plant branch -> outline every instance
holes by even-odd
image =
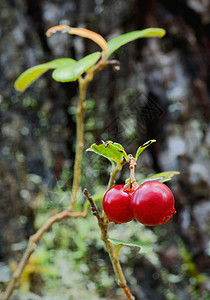
[[[77,124],[76,131],[76,152],[74,166],[73,184],[72,191],[72,196],[70,206],[70,210],[73,211],[75,206],[78,191],[80,182],[81,174],[81,168],[82,154],[84,146],[84,122],[85,102],[87,88],[88,84],[92,81],[94,74],[102,69],[102,68],[112,66],[116,69],[120,68],[119,67],[119,61],[115,60],[106,61],[102,58],[98,63],[93,69],[92,71],[88,72],[84,78],[80,76],[79,79],[79,101],[77,111],[76,126]],[[111,180],[116,177],[120,170],[118,166],[114,170]],[[110,181],[110,187],[114,185],[114,181]],[[122,167],[123,165],[126,161],[122,163]]]
[[[80,182],[81,174],[81,168],[82,154],[84,146],[84,120],[85,102],[87,87],[92,80],[95,73],[98,72],[105,67],[113,66],[115,70],[119,70],[119,61],[113,60],[106,61],[106,56],[102,56],[102,59],[95,65],[91,71],[87,72],[85,77],[79,76],[79,101],[77,111],[76,126],[77,124],[76,131],[76,152],[74,166],[73,184],[72,191],[72,196],[70,206],[70,210],[73,211],[75,206],[78,191]],[[118,173],[119,171],[117,167],[113,175],[113,179]],[[113,185],[115,183],[109,182]]]
[[[100,215],[96,205],[92,198],[87,189],[84,189],[84,194],[87,199],[90,203],[92,212],[96,216],[100,230],[101,230],[101,238],[105,245],[110,257],[114,271],[118,281],[118,285],[124,290],[125,295],[126,295],[128,300],[135,300],[134,296],[131,293],[127,285],[121,266],[118,257],[118,255],[116,255],[116,251],[114,245],[109,241],[108,228],[108,223]]]
[[[87,87],[89,83],[93,78],[93,73],[87,73],[85,77],[83,79],[80,75],[79,80],[79,101],[77,110],[76,121],[76,150],[74,166],[73,183],[72,190],[72,194],[70,206],[70,210],[73,211],[75,206],[76,202],[77,195],[80,183],[81,173],[81,166],[82,156],[84,145],[84,123],[85,99],[86,95]]]
[[[89,202],[91,207],[91,212],[92,210],[93,215],[95,215],[98,221],[98,223],[102,223],[103,221],[98,210],[96,205],[94,201],[89,193],[87,189],[84,189],[84,194],[86,198]]]
[[[22,273],[24,269],[27,264],[30,257],[34,251],[38,243],[42,237],[44,233],[48,231],[52,226],[53,224],[62,220],[66,218],[74,218],[85,217],[87,213],[87,211],[81,212],[72,212],[69,210],[65,210],[49,218],[37,232],[29,238],[28,246],[27,247],[18,266],[11,279],[3,295],[3,300],[8,300],[12,294],[16,284],[21,276]]]

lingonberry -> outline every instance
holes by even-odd
[[[165,224],[176,212],[174,208],[174,198],[172,193],[170,189],[164,184],[157,181],[150,181],[141,185],[137,188],[133,194],[131,201],[131,208],[133,212],[134,218],[144,225],[148,225],[152,226],[161,224]]]
[[[133,218],[133,213],[130,206],[131,201],[131,197],[133,193],[133,190],[128,191],[126,190],[124,185],[116,185],[108,190],[105,194],[103,200],[103,208],[110,222],[114,222],[116,224],[125,223],[131,221],[134,217]]]

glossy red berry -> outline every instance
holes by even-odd
[[[139,186],[135,191],[131,200],[131,208],[134,214],[134,218],[144,225],[148,225],[152,226],[161,224],[165,224],[176,212],[174,208],[174,198],[172,193],[170,189],[164,184],[157,181],[149,181]]]
[[[105,194],[103,200],[103,208],[110,222],[112,222],[112,221],[117,224],[124,223],[131,221],[134,217],[133,218],[133,213],[130,206],[131,201],[131,197],[133,193],[133,190],[127,191],[124,190],[124,185],[116,185],[108,190]]]

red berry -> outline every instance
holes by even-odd
[[[105,194],[103,200],[103,208],[110,222],[114,222],[116,224],[125,223],[131,221],[133,218],[133,213],[131,210],[130,205],[131,201],[131,197],[133,193],[133,190],[128,191],[124,191],[124,185],[116,185],[108,190]]]
[[[143,224],[152,226],[160,224],[165,224],[176,212],[174,208],[174,198],[172,193],[170,189],[164,184],[157,181],[149,181],[139,186],[135,191],[132,197],[131,202],[131,206],[134,216],[139,222]]]

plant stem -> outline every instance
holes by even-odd
[[[130,153],[128,156],[128,161],[130,165],[130,177],[131,183],[134,188],[135,189],[139,187],[139,186],[136,181],[135,177],[135,173],[136,161]]]
[[[107,189],[109,189],[114,186],[115,182],[117,176],[120,171],[120,169],[118,165],[116,165],[116,166],[112,168],[111,176],[110,176]]]
[[[127,162],[125,158],[123,157],[120,164],[120,168],[119,165],[116,165],[116,166],[112,168],[112,170],[109,180],[107,189],[110,189],[115,183],[116,178],[118,174],[121,170],[122,168],[125,164]]]
[[[108,228],[108,223],[106,218],[100,216],[97,207],[87,189],[84,189],[84,194],[87,199],[90,203],[92,212],[96,216],[100,230],[101,230],[101,239],[104,243],[109,254],[112,264],[114,271],[118,281],[118,285],[123,289],[125,294],[129,300],[135,300],[135,298],[131,293],[127,285],[121,266],[119,261],[118,254],[115,249],[114,245],[109,241]]]
[[[103,222],[103,226],[100,227],[101,231],[101,238],[105,245],[110,257],[114,271],[118,281],[118,285],[124,290],[124,292],[129,300],[135,300],[135,298],[131,293],[127,285],[126,280],[121,267],[119,260],[118,255],[116,255],[116,251],[114,246],[113,245],[108,239],[109,238],[108,231],[108,224],[104,223]]]
[[[18,266],[11,279],[3,295],[3,299],[1,300],[8,300],[12,294],[16,284],[18,281],[30,257],[34,251],[37,245],[44,233],[50,229],[54,223],[63,220],[63,219],[72,217],[74,218],[85,217],[86,215],[86,211],[82,212],[72,212],[68,210],[65,210],[49,218],[43,226],[33,235],[29,238],[29,239],[28,245],[23,255],[21,260],[18,265]]]
[[[85,77],[83,79],[80,75],[79,80],[79,101],[77,109],[76,122],[76,150],[74,166],[73,183],[72,190],[72,194],[70,206],[70,211],[73,211],[75,206],[79,187],[80,183],[81,173],[81,168],[82,156],[84,145],[84,123],[85,99],[86,95],[87,87],[89,83],[93,78],[93,73],[87,73]]]
[[[88,84],[93,80],[93,77],[96,72],[98,72],[105,67],[112,66],[119,68],[119,62],[115,60],[111,61],[106,61],[106,56],[104,55],[100,61],[97,64],[91,71],[87,72],[85,77],[80,76],[78,80],[79,82],[79,101],[77,109],[76,122],[76,150],[74,166],[73,183],[72,190],[72,194],[70,206],[70,210],[73,211],[75,206],[79,187],[81,175],[81,166],[82,156],[84,145],[84,122],[85,102],[87,88]],[[120,170],[116,170],[117,174]]]
[[[88,85],[93,79],[93,77],[95,73],[100,71],[105,66],[110,66],[119,67],[119,62],[115,60],[113,61],[106,61],[106,57],[104,55],[102,58],[94,68],[89,72],[87,72],[85,77],[80,76],[78,80],[79,82],[79,101],[77,109],[76,122],[76,150],[74,166],[73,183],[72,190],[72,194],[70,206],[70,210],[73,211],[75,206],[79,187],[81,175],[81,166],[82,156],[84,145],[84,121],[85,103],[86,93]],[[116,169],[115,171],[117,176],[117,173],[120,171]],[[114,173],[115,179],[116,177]]]

